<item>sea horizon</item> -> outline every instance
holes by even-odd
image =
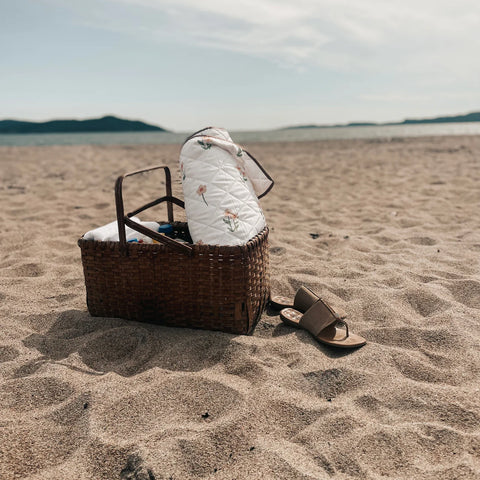
[[[236,143],[274,142],[300,142],[324,140],[363,139],[381,139],[385,140],[397,138],[442,136],[475,135],[480,135],[480,122],[459,122],[457,123],[382,125],[324,127],[277,129],[273,130],[241,131],[231,130],[231,136]],[[60,145],[135,145],[158,144],[180,144],[193,132],[93,132],[22,134],[0,134],[0,146],[37,146]]]

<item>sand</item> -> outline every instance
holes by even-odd
[[[76,243],[81,233],[115,219],[112,188],[116,175],[152,164],[166,162],[174,169],[175,189],[179,194],[178,146],[138,146],[0,147],[0,301],[0,479],[291,479],[471,479],[480,477],[479,325],[480,307],[480,136],[404,139],[246,145],[276,180],[276,187],[261,201],[270,227],[272,287],[275,293],[292,296],[300,285],[306,285],[348,312],[351,329],[367,338],[369,344],[355,351],[336,350],[317,344],[308,333],[284,326],[274,311],[266,311],[252,336],[236,336],[216,332],[162,327],[110,318],[91,318],[87,312],[80,251]],[[160,184],[153,185],[125,189],[133,207],[154,197]]]

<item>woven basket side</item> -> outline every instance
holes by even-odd
[[[85,277],[88,309],[93,316],[116,317],[159,323],[175,326],[227,331],[233,333],[249,333],[259,319],[268,299],[270,286],[268,274],[268,228],[243,247],[222,247],[194,245],[192,257],[171,250],[163,245],[131,243],[127,247],[127,255],[121,254],[119,242],[100,242],[79,240]]]

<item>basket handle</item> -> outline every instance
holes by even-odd
[[[127,245],[125,227],[126,225],[135,230],[161,243],[171,247],[185,254],[190,255],[194,254],[191,246],[184,244],[152,230],[132,220],[130,217],[160,203],[167,202],[167,208],[168,220],[171,224],[174,220],[173,211],[173,203],[184,208],[184,202],[172,196],[171,177],[170,169],[164,165],[160,165],[139,170],[122,175],[117,178],[115,186],[115,195],[117,218],[119,237],[120,249],[122,253],[126,254],[127,250]],[[158,169],[164,169],[166,180],[166,196],[161,197],[138,208],[134,211],[125,215],[122,190],[123,180],[127,177],[142,173],[149,172]]]

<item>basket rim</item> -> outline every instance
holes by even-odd
[[[208,253],[212,252],[219,253],[227,253],[231,254],[237,252],[250,250],[267,239],[269,231],[268,225],[266,225],[263,230],[250,239],[247,243],[240,245],[232,245],[234,246],[224,245],[196,244],[191,245],[195,253]],[[109,241],[85,240],[83,236],[79,238],[77,243],[80,248],[87,247],[95,248],[99,247],[103,249],[115,249],[120,247],[120,241]],[[168,246],[162,244],[140,243],[128,243],[128,249],[151,251],[165,251],[167,250],[173,252]],[[177,223],[188,223],[186,222],[174,222]]]

